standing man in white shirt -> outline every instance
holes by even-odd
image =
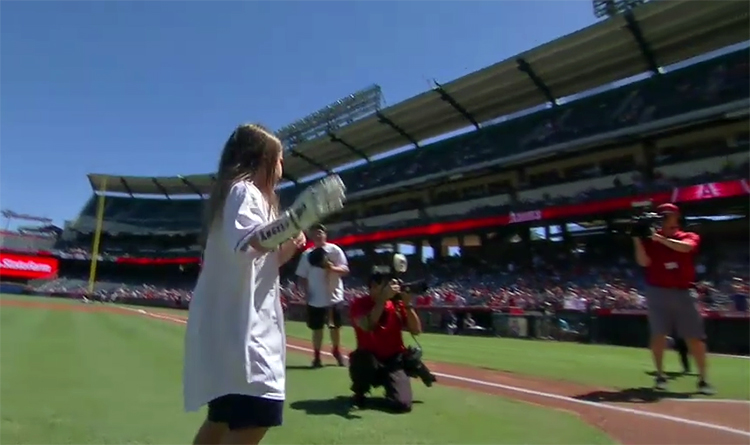
[[[183,378],[184,407],[188,411],[195,411],[208,404],[207,417],[194,438],[193,444],[258,444],[270,427],[281,425],[285,393],[285,359],[286,345],[279,282],[279,268],[307,243],[303,232],[321,219],[343,207],[345,187],[337,176],[330,176],[303,192],[289,210],[280,213],[275,188],[282,175],[283,163],[282,144],[272,133],[257,125],[242,125],[233,132],[223,149],[216,178],[208,202],[204,228],[205,238],[202,267],[191,302],[186,333]]]
[[[344,289],[342,277],[349,273],[348,261],[344,252],[339,246],[327,242],[327,234],[325,226],[316,223],[311,229],[309,233],[314,245],[311,249],[304,252],[299,261],[296,273],[300,281],[300,288],[304,290],[307,298],[307,327],[312,330],[312,337],[314,353],[313,368],[320,368],[322,364],[320,356],[323,340],[323,328],[328,324],[332,346],[332,353],[339,366],[344,366],[343,356],[340,352],[340,335],[342,308],[344,300]],[[318,258],[311,262],[311,253],[314,258],[319,253],[324,254],[321,262]]]

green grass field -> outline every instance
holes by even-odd
[[[90,313],[9,307],[0,310],[0,396],[2,407],[0,443],[71,443],[84,444],[189,443],[203,415],[182,412],[181,379],[183,327],[152,319],[106,313]],[[284,427],[273,430],[267,438],[267,443],[335,444],[344,443],[556,443],[612,443],[607,436],[569,414],[483,394],[438,386],[428,389],[415,385],[416,399],[420,401],[411,414],[398,416],[375,411],[348,411],[346,399],[348,386],[345,368],[330,367],[314,372],[307,369],[308,356],[289,354],[288,402]]]
[[[105,313],[91,313],[5,306],[0,309],[0,443],[188,443],[202,418],[202,414],[185,414],[182,409],[181,381],[183,326],[151,318]],[[471,391],[439,386],[428,389],[415,383],[415,396],[420,402],[411,414],[398,416],[375,411],[348,411],[348,387],[346,369],[333,367],[309,371],[309,355],[290,353],[285,426],[272,431],[265,442],[320,444],[365,443],[612,443],[604,433],[586,424],[574,415]],[[652,378],[645,374],[651,367],[647,351],[640,349],[487,338],[424,335],[421,341],[429,360],[456,363],[617,388],[649,386]],[[750,360],[714,357],[711,362],[720,398],[749,399]],[[288,336],[307,339],[307,331],[301,323],[288,323]],[[694,378],[686,377],[670,384],[673,391],[693,390]],[[346,329],[343,343],[353,345],[351,333]],[[50,299],[20,298],[44,303]],[[677,357],[671,357],[673,368],[677,368]]]
[[[644,387],[652,386],[653,380],[648,373],[653,370],[651,357],[647,349],[559,342],[552,342],[499,338],[450,336],[438,334],[424,334],[418,339],[425,351],[425,360],[460,364],[545,378],[566,380],[587,385],[611,387],[617,389]],[[709,361],[711,380],[717,387],[718,392],[715,398],[750,400],[750,359],[712,356]],[[670,382],[670,391],[689,392],[695,389],[696,378],[692,376],[680,376]],[[308,340],[309,332],[302,322],[287,322],[287,336]],[[676,353],[668,352],[666,359],[666,370],[676,372],[682,370]],[[355,345],[353,331],[345,328],[342,335],[342,343],[349,348]],[[186,317],[186,311],[161,310],[165,312]]]

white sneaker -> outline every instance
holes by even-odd
[[[655,389],[662,391],[666,390],[667,388],[667,381],[665,377],[661,376],[657,376],[655,380],[655,386],[654,384]]]
[[[717,392],[716,391],[712,386],[705,381],[701,379],[698,383],[698,392],[703,395],[713,395]]]

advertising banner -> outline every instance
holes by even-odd
[[[647,205],[656,205],[668,202],[683,203],[750,195],[750,184],[744,179],[688,186],[675,188],[671,191],[647,193],[636,196],[622,197],[605,200],[549,207],[543,209],[467,220],[429,224],[398,229],[377,231],[373,233],[346,235],[331,242],[341,246],[354,245],[361,243],[389,241],[396,239],[473,230],[482,228],[520,223],[563,219],[630,209]]]
[[[0,253],[0,278],[5,277],[9,277],[25,279],[41,279],[54,277],[58,271],[58,260],[51,257],[42,257],[26,255],[5,253]]]

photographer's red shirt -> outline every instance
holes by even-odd
[[[356,320],[368,315],[375,305],[375,301],[370,295],[354,299],[350,307],[350,316],[355,332],[357,343],[357,348],[373,353],[379,359],[384,360],[406,350],[403,340],[402,331],[404,325],[402,320],[406,320],[406,311],[402,303],[395,304],[391,301],[387,301],[378,324],[372,331],[365,331],[357,325]]]
[[[696,233],[679,231],[669,238],[689,243],[693,246],[693,250],[687,253],[678,252],[660,243],[649,239],[644,241],[644,248],[651,261],[650,265],[645,268],[645,280],[649,285],[657,287],[683,289],[689,289],[695,280],[695,267],[694,260],[700,241],[700,236]]]

